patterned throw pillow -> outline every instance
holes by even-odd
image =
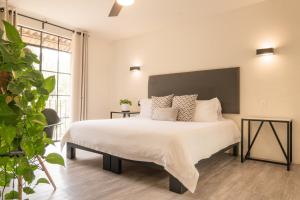
[[[158,97],[152,96],[152,112],[153,114],[153,110],[154,110],[158,108],[167,108],[172,106],[172,100],[174,95],[173,94],[171,95],[160,97]]]
[[[196,100],[198,95],[196,93],[195,95],[191,95],[175,96],[173,99],[172,108],[174,108],[179,110],[177,120],[180,121],[192,121],[196,106]]]

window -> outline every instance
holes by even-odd
[[[39,70],[43,73],[44,77],[48,77],[54,75],[56,78],[56,87],[54,91],[50,94],[46,107],[56,110],[61,120],[62,124],[56,128],[53,140],[60,140],[61,136],[65,133],[70,124],[71,100],[71,63],[70,65],[71,57],[71,41],[70,39],[59,36],[36,30],[22,26],[19,26],[18,28],[24,42],[28,45],[27,47],[40,58],[41,64],[35,64],[35,68]]]

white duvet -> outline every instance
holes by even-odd
[[[198,181],[199,174],[195,166],[197,162],[203,159],[208,158],[213,154],[226,147],[240,141],[239,131],[233,120],[224,120],[216,122],[180,122],[158,121],[140,118],[128,118],[126,119],[90,120],[73,123],[71,127],[62,139],[62,147],[67,142],[74,143],[89,148],[127,159],[148,162],[153,162],[164,167],[167,171],[179,180],[189,191],[194,192]]]

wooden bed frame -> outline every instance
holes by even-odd
[[[209,70],[189,72],[169,74],[159,75],[154,75],[149,77],[148,86],[148,96],[164,96],[172,94],[177,95],[198,94],[198,99],[206,100],[218,97],[222,105],[222,112],[224,113],[239,114],[240,110],[240,71],[239,67],[234,67],[230,68],[226,68]],[[103,156],[103,169],[119,174],[122,174],[122,161],[127,159],[121,158],[91,149],[71,143],[67,143],[67,158],[71,159],[75,159],[76,149],[84,150],[104,155]],[[176,178],[170,175],[169,182],[169,190],[181,194],[188,190]],[[239,143],[236,143],[220,151],[223,152],[233,148],[233,155],[237,157],[238,153]]]
[[[160,166],[154,163],[136,161],[134,160],[130,160],[118,157],[105,153],[88,148],[72,143],[67,143],[67,158],[70,159],[75,159],[76,155],[76,149],[80,149],[86,151],[104,155],[103,156],[103,169],[106,170],[110,171],[117,174],[121,174],[122,172],[122,160],[130,161],[135,162],[145,163],[158,166]],[[184,186],[180,181],[170,174],[169,177],[169,190],[176,193],[181,194],[182,194],[187,191],[187,190]],[[238,156],[239,148],[239,143],[237,143],[227,147],[216,153],[216,154],[223,153],[231,149],[232,149],[232,152],[233,156]],[[163,168],[162,166],[159,167]]]

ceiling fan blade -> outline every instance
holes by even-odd
[[[122,8],[122,6],[117,3],[117,2],[116,0],[109,14],[109,17],[113,17],[118,16]]]

